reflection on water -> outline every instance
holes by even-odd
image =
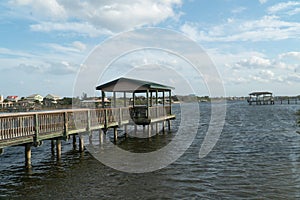
[[[24,171],[24,147],[7,148],[0,158],[0,198],[49,199],[106,199],[110,198],[119,199],[196,199],[200,198],[211,199],[235,199],[239,198],[256,199],[300,199],[300,135],[296,133],[297,127],[296,122],[298,117],[293,114],[299,109],[299,105],[280,105],[250,106],[243,102],[228,102],[226,122],[219,141],[213,149],[205,158],[199,159],[199,150],[209,124],[210,116],[210,107],[208,103],[200,103],[201,119],[198,125],[198,134],[189,149],[174,163],[165,168],[151,173],[133,174],[117,171],[102,164],[91,156],[87,151],[80,153],[73,151],[71,141],[62,143],[62,158],[59,163],[51,156],[50,143],[46,141],[41,147],[32,149],[32,161],[33,168],[31,172]],[[155,150],[159,145],[163,146],[171,141],[175,132],[157,135],[149,139],[131,138],[120,141],[119,146],[125,150],[134,151],[144,151],[148,148]],[[173,131],[178,123],[174,122]]]

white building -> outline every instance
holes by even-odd
[[[41,95],[37,94],[33,94],[25,98],[29,101],[34,101],[32,102],[37,101],[42,102],[43,101],[43,97]]]

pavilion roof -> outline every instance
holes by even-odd
[[[262,92],[253,92],[248,95],[251,95],[256,96],[268,94],[271,95],[273,94],[270,92],[264,91],[260,91]]]
[[[175,88],[168,86],[152,82],[134,79],[126,78],[122,77],[120,78],[119,78],[96,87],[96,90],[100,90],[108,92],[143,92],[148,90],[151,91],[169,91]]]

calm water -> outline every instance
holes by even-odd
[[[300,107],[300,105],[281,105],[249,106],[244,102],[228,102],[226,123],[219,140],[215,147],[205,158],[199,159],[198,155],[200,147],[208,127],[210,115],[210,107],[208,103],[200,103],[201,118],[197,136],[188,150],[174,163],[163,169],[151,173],[133,174],[118,171],[105,166],[95,159],[86,151],[81,154],[72,150],[72,142],[63,142],[63,152],[61,161],[57,162],[51,155],[49,142],[45,142],[41,147],[32,149],[32,171],[26,172],[23,167],[24,163],[24,147],[5,148],[5,152],[0,158],[0,199],[66,199],[200,199],[300,199],[300,135],[296,133],[298,129],[296,122],[297,118],[294,114]],[[130,139],[121,142],[120,146],[125,149],[135,151],[138,146],[143,152],[143,147],[150,147],[154,150],[156,145],[166,145],[176,133],[170,134],[161,134],[151,139]],[[176,130],[176,122],[173,122],[173,130]]]

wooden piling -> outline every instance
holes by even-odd
[[[75,134],[72,136],[73,138],[72,142],[73,146],[73,150],[76,150],[77,147],[76,142],[76,135]]]
[[[99,133],[99,143],[100,145],[103,144],[103,132],[100,128]]]
[[[118,138],[117,128],[115,126],[114,128],[114,142],[117,142]]]
[[[128,129],[127,125],[124,125],[124,127],[125,137],[128,138]]]
[[[148,136],[150,139],[152,135],[151,130],[152,130],[150,125],[147,125]]]
[[[30,169],[32,167],[31,164],[31,143],[26,143],[25,146],[25,167],[26,169]]]
[[[0,148],[0,154],[1,156],[4,152],[4,149],[2,148]]]
[[[82,137],[80,135],[79,138],[79,152],[83,152],[84,150],[84,142]]]
[[[134,134],[138,133],[137,132],[137,126],[138,125],[134,124]]]
[[[92,133],[90,133],[89,138],[89,144],[92,145],[93,143],[92,138],[92,136],[93,138]]]
[[[61,158],[61,140],[60,139],[56,139],[56,154],[57,160],[60,160]]]
[[[51,153],[54,157],[55,153],[55,146],[53,138],[51,141]]]
[[[171,121],[169,120],[167,120],[168,126],[168,131],[172,130],[171,129]]]

